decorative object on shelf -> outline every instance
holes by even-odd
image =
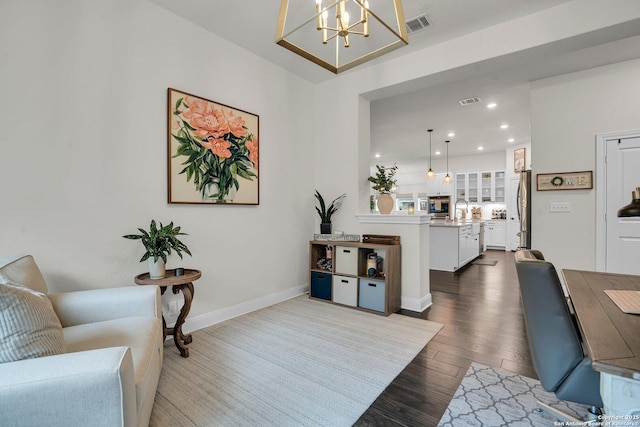
[[[367,179],[374,184],[372,188],[380,193],[377,199],[377,206],[381,214],[389,214],[393,209],[393,199],[389,193],[390,193],[396,182],[394,178],[398,167],[394,164],[394,166],[387,168],[376,164],[377,171],[375,176],[371,176]]]
[[[375,10],[370,9],[368,0],[326,0],[316,0],[315,10],[310,1],[300,0],[281,0],[278,22],[276,30],[275,43],[336,74],[354,67],[405,45],[409,43],[402,4],[401,0],[377,0]],[[351,45],[350,35],[364,36]],[[328,41],[335,40],[334,46],[327,46]],[[357,21],[351,17],[360,17]],[[330,19],[329,14],[336,17]]]
[[[380,277],[384,278],[384,274],[383,263],[384,263],[383,258],[376,253],[377,252],[372,252],[367,255],[367,276],[371,278]]]
[[[640,187],[638,187],[632,191],[632,202],[618,210],[617,217],[640,217]]]
[[[389,235],[365,234],[364,233],[362,243],[371,244],[396,245],[400,245],[400,236]]]
[[[452,183],[452,179],[450,173],[449,175],[448,161],[448,157],[449,145],[450,141],[449,140],[445,140],[447,152],[446,150],[446,163],[447,167],[446,171],[447,171],[443,181],[444,184],[450,184]]]
[[[317,212],[320,217],[321,222],[320,226],[321,234],[331,234],[331,226],[332,228],[331,220],[332,216],[340,207],[346,195],[346,192],[335,198],[327,207],[323,198],[321,194],[316,189],[315,196],[320,205],[315,207]]]
[[[339,234],[314,234],[314,240],[319,241],[350,241],[359,242],[361,237],[360,235],[356,234],[347,234],[341,233]]]
[[[165,265],[167,261],[167,255],[169,255],[174,251],[183,259],[182,251],[191,256],[191,253],[186,245],[179,240],[177,236],[184,235],[188,235],[180,231],[180,227],[174,227],[172,222],[165,227],[160,222],[158,227],[155,220],[151,220],[150,226],[148,231],[138,227],[141,234],[136,234],[124,235],[123,237],[127,239],[140,240],[145,248],[145,252],[139,262],[149,260],[150,278],[154,279],[163,278],[165,274]]]
[[[317,262],[317,267],[322,270],[332,271],[332,259],[328,258],[319,258]]]
[[[526,150],[523,146],[523,148],[515,149],[514,152],[514,172],[517,173],[524,171],[526,168]]]
[[[254,114],[170,88],[168,88],[168,121],[169,125],[168,140],[168,203],[259,205],[258,147],[259,117]]]
[[[433,129],[428,129],[427,131],[429,134],[429,168],[425,175],[427,179],[432,180],[436,178],[436,176],[432,169],[432,158],[431,154],[432,150],[432,135]]]
[[[386,215],[390,214],[393,209],[394,202],[393,201],[393,197],[387,193],[383,193],[378,196],[377,203],[378,209],[380,213]]]
[[[415,211],[414,205],[412,202],[408,207],[407,213],[409,214],[407,215],[414,215]]]
[[[555,173],[536,174],[537,186],[537,191],[564,190],[578,190],[593,189],[593,184],[592,171],[583,171],[579,172]]]
[[[374,277],[376,276],[378,272],[377,265],[377,259],[378,257],[376,252],[372,252],[367,255],[367,276],[370,277]]]

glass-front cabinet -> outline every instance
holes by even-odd
[[[506,199],[505,196],[505,185],[506,187],[505,178],[505,171],[494,171],[494,195],[495,193],[494,201],[500,203],[504,203]]]
[[[455,179],[456,188],[455,190],[456,200],[463,199],[470,203],[492,202],[501,203],[505,203],[505,171],[485,171],[483,172],[477,172],[457,173]]]
[[[472,172],[467,174],[468,176],[468,192],[467,190],[468,197],[467,201],[470,203],[475,203],[479,202],[480,185],[479,176],[480,174],[477,172]]]
[[[493,201],[492,194],[493,187],[492,184],[492,172],[482,172],[482,202],[489,202]]]
[[[466,181],[467,174],[462,173],[455,173],[455,182],[456,186],[455,193],[455,200],[463,199],[466,200],[467,198],[466,192],[468,187]]]

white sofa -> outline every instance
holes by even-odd
[[[131,286],[125,287],[73,292],[47,295],[60,322],[66,353],[0,363],[0,425],[13,426],[148,426],[163,361],[163,336],[159,287],[153,286]],[[7,283],[17,283],[38,292],[47,293],[45,281],[32,257],[28,255],[0,260],[0,278]]]

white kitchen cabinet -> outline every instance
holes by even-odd
[[[506,245],[506,225],[504,220],[502,221],[489,221],[485,222],[484,244],[488,248],[494,248],[505,249]]]
[[[505,183],[506,176],[505,171],[493,171],[493,196],[494,196],[493,200],[497,203],[505,203],[506,199],[506,181]]]
[[[445,173],[437,173],[434,179],[431,180],[427,179],[427,195],[431,196],[434,195],[454,195],[454,184],[452,179],[451,183],[447,184],[444,183]]]
[[[482,172],[481,177],[481,182],[482,202],[486,202],[505,203],[505,171],[489,171],[487,172]]]
[[[454,272],[475,259],[479,254],[479,228],[472,227],[472,224],[464,224],[460,225],[451,223],[448,225],[438,225],[432,224],[430,228],[430,269]]]
[[[462,198],[471,203],[491,202],[500,203],[505,203],[505,171],[487,171],[485,172],[478,172],[456,173],[455,178],[456,189],[455,190],[456,200]]]
[[[478,242],[479,238],[478,234],[472,234],[471,226],[470,225],[459,228],[459,246],[458,265],[463,266],[475,259],[479,254],[479,244]]]

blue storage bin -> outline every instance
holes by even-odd
[[[359,281],[359,307],[365,308],[381,312],[385,312],[385,282],[378,280],[361,279]]]
[[[326,273],[313,271],[311,274],[311,283],[310,296],[316,298],[332,301],[332,276],[330,273]]]

